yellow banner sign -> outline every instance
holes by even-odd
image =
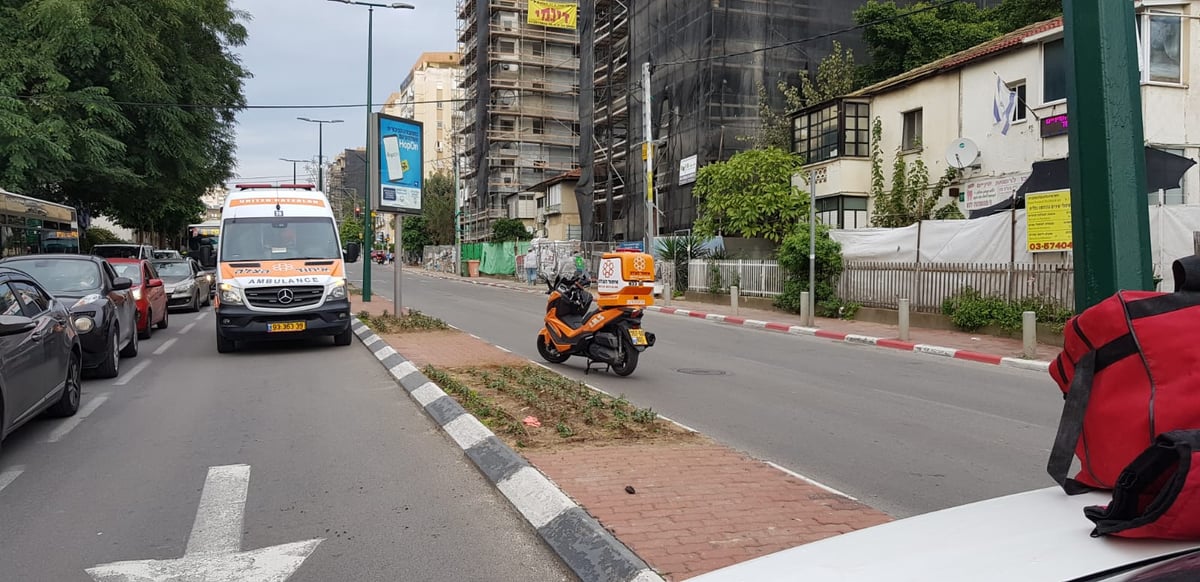
[[[543,0],[528,0],[528,23],[548,27],[575,30],[577,21],[578,5],[573,3],[555,2]]]
[[[1026,195],[1027,227],[1027,248],[1029,252],[1060,252],[1073,250],[1073,239],[1070,190],[1060,190],[1047,192],[1030,193]]]

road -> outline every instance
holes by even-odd
[[[170,572],[221,566],[234,552],[262,551],[255,567],[297,569],[290,581],[381,580],[569,580],[574,579],[530,528],[444,434],[404,395],[363,347],[308,343],[253,347],[237,354],[216,354],[213,315],[207,309],[199,314],[172,314],[171,328],[142,343],[139,357],[122,362],[122,378],[85,381],[82,411],[73,420],[34,420],[5,441],[0,464],[0,580],[69,582],[93,579],[84,569],[130,560],[165,560]],[[187,578],[217,582],[282,580],[252,573],[243,562],[220,574]],[[128,564],[103,567],[92,574],[103,580],[163,580],[175,578],[129,578],[112,571],[128,571]]]
[[[583,374],[584,362],[576,357],[555,369],[662,414],[736,448],[847,493],[894,516],[903,517],[1054,484],[1043,470],[1061,409],[1061,394],[1045,374],[738,327],[649,312],[643,326],[657,334],[657,345],[643,355],[636,373],[626,379],[603,373]],[[539,361],[534,342],[544,311],[545,296],[404,273],[404,305],[439,318],[526,357]],[[374,290],[388,298],[392,297],[392,268],[373,265]],[[351,264],[351,277],[361,281],[361,264]]]

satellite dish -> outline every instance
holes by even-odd
[[[964,169],[973,165],[980,155],[980,151],[977,145],[971,140],[967,138],[959,138],[951,143],[948,147],[946,153],[946,160],[950,167],[960,169]]]

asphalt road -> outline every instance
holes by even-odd
[[[1061,394],[1045,374],[725,325],[666,314],[647,313],[643,327],[657,334],[657,345],[643,354],[635,374],[627,378],[596,372],[584,377],[584,360],[576,358],[553,368],[614,394],[625,394],[629,399],[732,446],[851,495],[894,516],[903,517],[1054,484],[1043,470],[1061,409]],[[403,304],[439,318],[526,357],[539,361],[534,342],[544,314],[544,296],[404,273]],[[372,265],[376,300],[391,300],[392,268]],[[361,282],[361,264],[352,264],[350,273]]]
[[[298,566],[293,582],[435,580],[568,580],[575,579],[456,447],[397,387],[361,344],[336,348],[326,342],[257,347],[232,355],[216,354],[212,314],[207,309],[200,314],[172,314],[171,328],[142,343],[139,357],[122,361],[123,378],[85,381],[83,407],[77,420],[36,420],[10,436],[0,454],[0,580],[65,582],[92,580],[85,568],[127,560],[175,560],[187,553],[203,564],[225,560],[202,551],[239,551],[248,551],[320,539],[303,564],[269,556],[257,560],[263,568]],[[224,573],[183,579],[250,582],[272,579],[235,568]]]

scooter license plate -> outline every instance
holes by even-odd
[[[647,341],[646,336],[644,330],[640,329],[630,329],[629,332],[634,345],[638,346],[647,345]]]

